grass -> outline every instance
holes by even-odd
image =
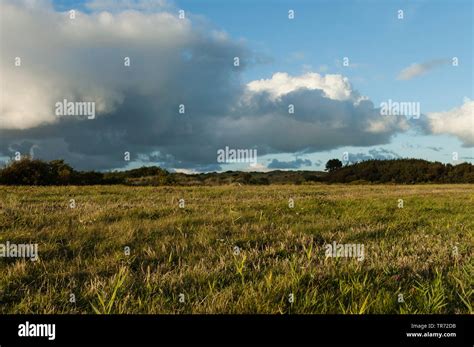
[[[111,186],[83,187],[0,187],[0,243],[38,243],[40,260],[36,261],[14,258],[0,258],[0,313],[268,313],[272,314],[321,313],[369,314],[376,313],[473,313],[474,185],[329,185],[271,185],[263,186],[172,187],[133,187]],[[364,244],[365,256],[363,262],[353,258],[325,258],[324,245],[334,242]],[[179,199],[185,199],[185,208],[179,208]],[[294,208],[289,207],[289,198],[294,199]],[[70,208],[71,199],[75,200],[76,208]],[[403,199],[403,208],[398,208],[399,199]]]

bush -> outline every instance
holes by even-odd
[[[0,183],[7,185],[51,185],[57,182],[58,177],[56,177],[57,173],[53,172],[51,165],[45,162],[38,160],[33,160],[28,158],[24,158],[18,161],[13,161],[0,172]]]

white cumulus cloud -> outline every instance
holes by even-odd
[[[474,101],[466,98],[462,106],[443,112],[436,112],[427,114],[428,126],[432,134],[449,134],[457,137],[462,141],[464,146],[474,146]]]
[[[321,75],[313,72],[309,72],[299,76],[292,76],[283,72],[277,72],[269,79],[262,79],[253,81],[247,84],[248,90],[252,92],[267,92],[275,99],[283,95],[287,94],[296,90],[305,88],[311,90],[322,90],[327,97],[334,100],[349,100],[355,97],[353,90],[347,77],[336,74]]]

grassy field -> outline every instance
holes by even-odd
[[[169,187],[135,187],[109,186],[83,187],[0,187],[0,243],[38,243],[39,260],[0,258],[0,313],[349,313],[473,313],[474,185],[417,185],[413,186],[381,185],[272,185],[267,186]],[[335,241],[339,244],[363,244],[364,261],[352,257],[326,257],[324,245]]]

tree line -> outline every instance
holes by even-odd
[[[158,167],[145,167],[124,171],[105,172],[89,171],[76,171],[63,160],[54,160],[49,162],[25,157],[20,160],[11,162],[0,170],[0,184],[7,185],[40,185],[44,186],[53,185],[103,185],[126,184],[128,179],[150,176],[154,177],[157,184],[162,185],[171,184],[169,173],[165,170]]]
[[[474,183],[474,166],[466,162],[457,165],[445,164],[438,162],[431,162],[419,159],[405,159],[375,160],[375,159],[344,166],[340,165],[333,166],[328,169],[329,173],[326,177],[326,181],[330,183],[344,183],[363,182],[413,184],[420,183]]]
[[[289,171],[251,172],[230,171],[194,174],[172,173],[157,166],[145,167],[130,170],[106,172],[88,171],[77,171],[62,160],[45,161],[27,158],[16,161],[12,161],[0,170],[0,184],[5,185],[111,185],[118,184],[142,186],[152,185],[156,186],[167,185],[210,185],[233,184],[258,185],[275,184],[300,184],[312,182],[331,183],[390,183],[405,184],[428,183],[474,183],[474,166],[468,162],[455,165],[414,159],[369,160],[344,166],[338,159],[330,159],[326,165],[326,172],[314,171]]]

